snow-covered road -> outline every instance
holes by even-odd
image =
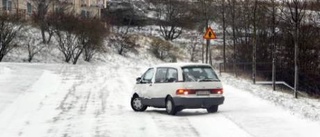
[[[157,137],[186,136],[195,137],[199,136],[204,137],[308,137],[316,137],[320,128],[320,121],[313,121],[292,115],[290,112],[274,104],[228,84],[224,84],[224,88],[226,99],[224,104],[220,106],[218,113],[209,114],[204,110],[200,109],[190,110],[185,110],[174,116],[167,115],[164,109],[148,108],[146,112],[133,112],[130,107],[131,90],[134,86],[135,78],[141,74],[144,70],[145,66],[138,66],[135,64],[82,65],[67,65],[23,64],[1,63],[0,68],[0,137],[116,137],[148,136]]]

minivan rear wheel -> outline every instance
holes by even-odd
[[[133,96],[131,100],[131,106],[134,111],[140,111],[138,112],[145,111],[147,108],[147,106],[143,105],[141,98],[138,96]]]
[[[166,100],[166,109],[167,113],[171,115],[175,115],[177,112],[177,108],[174,103],[173,99],[171,97],[167,97],[169,98]]]
[[[207,109],[208,114],[209,113],[213,113],[218,111],[218,105],[213,105],[215,106],[212,106],[208,108]]]

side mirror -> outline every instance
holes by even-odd
[[[139,78],[136,78],[136,82],[139,83],[141,82],[141,77],[137,77]]]

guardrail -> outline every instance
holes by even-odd
[[[290,86],[290,85],[283,81],[275,81],[275,84],[279,85],[283,85],[293,90],[294,90],[294,87]],[[265,85],[272,85],[273,84],[272,81],[256,81],[256,84]]]
[[[290,91],[294,92],[294,87],[291,86],[287,83],[283,81],[276,81],[275,84],[278,85],[283,85],[289,88],[290,89],[292,89]],[[261,85],[272,85],[272,81],[256,81],[256,84]],[[304,96],[304,97],[308,96],[308,95],[302,92],[298,91],[297,92],[298,94]]]

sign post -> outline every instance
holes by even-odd
[[[207,43],[206,48],[206,56],[205,63],[208,63],[208,57],[209,49],[208,49],[210,44],[210,40],[212,39],[216,39],[216,35],[212,28],[210,27],[208,27],[205,34],[204,34],[203,38],[207,40],[206,45]]]

